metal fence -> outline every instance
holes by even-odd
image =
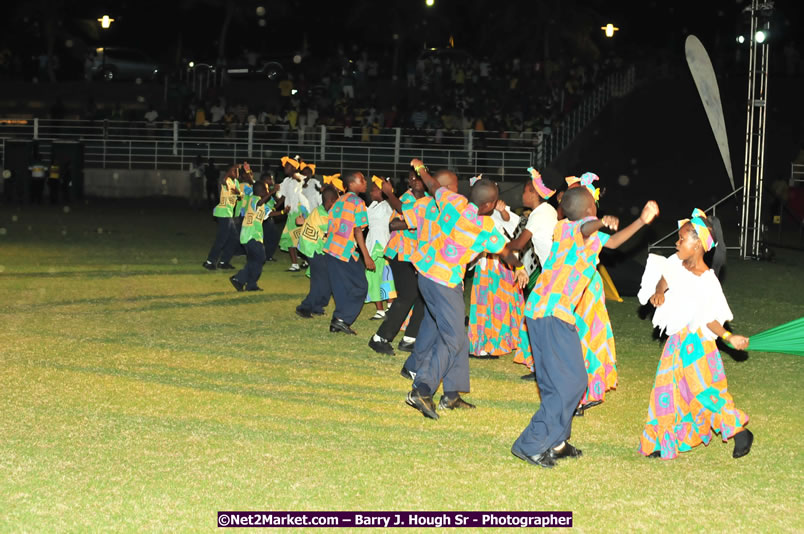
[[[393,173],[407,168],[406,161],[416,156],[434,167],[449,167],[461,174],[491,174],[502,179],[527,179],[525,169],[530,166],[545,168],[612,99],[627,94],[635,85],[635,69],[631,67],[612,75],[585,96],[576,107],[558,122],[536,130],[492,132],[488,131],[431,129],[416,130],[397,128],[389,129],[351,128],[324,126],[292,129],[288,126],[268,126],[252,122],[245,125],[214,125],[194,127],[182,122],[91,121],[36,119],[0,119],[0,136],[4,161],[6,139],[30,139],[38,141],[40,158],[50,159],[52,141],[62,140],[79,141],[84,144],[84,165],[89,168],[156,169],[185,169],[197,155],[223,164],[246,159],[261,167],[274,164],[282,155],[300,154],[309,161],[314,161],[330,172],[352,169],[375,173]]]

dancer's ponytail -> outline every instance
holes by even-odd
[[[726,262],[727,251],[721,224],[718,218],[714,216],[711,216],[706,219],[707,226],[708,226],[717,245],[707,254],[711,256],[704,259],[714,271],[717,277]]]

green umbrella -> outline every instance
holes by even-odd
[[[804,317],[803,317],[754,335],[749,337],[748,351],[774,352],[804,356]]]

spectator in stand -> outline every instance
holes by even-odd
[[[225,109],[220,99],[219,99],[216,104],[211,107],[210,110],[211,123],[215,124],[220,123],[223,118],[225,114]]]
[[[292,75],[287,74],[286,78],[280,81],[278,85],[280,93],[281,99],[290,99],[294,85],[292,79]]]

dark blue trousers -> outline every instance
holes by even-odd
[[[263,244],[251,238],[244,246],[246,253],[246,264],[243,269],[238,272],[235,278],[246,285],[246,290],[253,290],[257,288],[257,282],[261,275],[265,261],[265,252]]]
[[[579,336],[575,326],[552,316],[535,319],[525,318],[531,343],[534,362],[534,369],[541,399],[541,406],[513,445],[528,455],[538,455],[550,448],[557,446],[570,437],[573,414],[587,387],[587,376]]]
[[[341,320],[350,326],[361,312],[368,290],[368,284],[365,273],[365,268],[362,261],[350,258],[348,263],[328,254],[324,254],[331,288],[335,303],[335,308],[332,318]]]
[[[413,352],[408,360],[417,368],[411,369],[406,362],[408,370],[417,372],[412,386],[425,394],[433,394],[443,381],[443,392],[470,392],[469,363],[469,342],[465,325],[465,304],[462,285],[451,288],[419,275],[418,284],[425,306],[424,317],[417,336]]]
[[[213,263],[221,262],[228,263],[234,254],[235,249],[240,245],[239,240],[239,235],[236,231],[235,224],[232,218],[226,217],[216,217],[217,221],[217,231],[215,240],[212,247],[209,252],[207,260]]]
[[[266,218],[263,222],[264,244],[265,252],[267,260],[274,257],[280,238],[280,233],[275,223],[272,218]]]
[[[245,217],[239,216],[235,216],[233,219],[235,226],[235,231],[238,238],[238,243],[234,249],[233,256],[245,255],[246,253],[245,246],[239,242],[239,238],[242,228],[242,224]]]
[[[309,258],[310,274],[310,286],[309,293],[297,308],[301,311],[305,311],[319,314],[323,314],[324,307],[328,305],[332,292],[325,257],[327,254],[315,254]]]

